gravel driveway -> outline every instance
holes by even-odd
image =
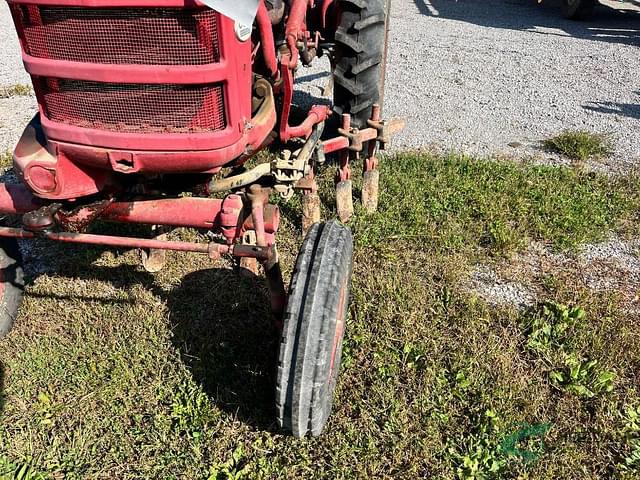
[[[615,170],[623,170],[640,163],[640,8],[608,1],[597,9],[594,19],[589,22],[571,22],[561,18],[558,1],[546,0],[541,5],[532,0],[393,0],[386,102],[386,116],[400,116],[408,119],[408,127],[395,144],[396,149],[430,147],[459,149],[474,154],[548,158],[539,148],[539,141],[566,128],[577,128],[612,133],[616,142],[616,151],[605,167]],[[6,4],[0,1],[0,38],[1,50],[0,85],[27,83],[29,79],[22,71],[17,42]],[[0,151],[12,147],[25,123],[35,111],[34,98],[0,99]],[[327,76],[302,73],[308,84],[301,87],[318,93]]]
[[[480,154],[502,154],[513,156],[545,155],[538,149],[539,141],[566,128],[576,128],[611,133],[616,141],[616,152],[609,166],[617,170],[640,163],[640,17],[637,7],[611,2],[599,7],[591,22],[571,22],[560,17],[559,2],[545,0],[541,5],[532,0],[397,0],[393,5],[388,86],[388,113],[408,118],[409,127],[396,145],[400,147],[421,147],[428,144]]]

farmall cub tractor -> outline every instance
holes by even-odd
[[[24,65],[32,80],[40,111],[26,128],[14,151],[14,169],[22,183],[0,185],[0,213],[15,219],[2,225],[0,337],[10,329],[21,299],[23,278],[17,239],[36,239],[142,249],[143,266],[152,272],[161,268],[166,250],[198,252],[215,259],[229,255],[248,268],[262,263],[281,340],[277,371],[276,404],[278,425],[297,436],[320,434],[330,414],[348,308],[352,259],[351,231],[337,221],[321,222],[315,168],[331,158],[336,161],[336,211],[343,222],[353,213],[350,161],[360,160],[364,166],[363,205],[370,210],[376,209],[378,185],[377,152],[402,125],[400,121],[385,122],[380,119],[386,55],[388,0],[7,0],[21,44]],[[297,190],[302,194],[304,239],[287,293],[284,286],[276,250],[279,210],[270,200],[271,194],[289,199]],[[333,110],[325,105],[312,106],[297,123],[291,118],[295,71],[322,55],[330,56],[334,95]],[[96,220],[150,225],[150,236],[142,238],[86,233]],[[173,226],[208,230],[215,241],[203,243],[168,240],[165,231]],[[259,151],[268,147],[275,151],[274,159],[248,169],[243,165]]]

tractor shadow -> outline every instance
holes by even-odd
[[[241,275],[229,269],[207,269],[188,273],[166,299],[173,331],[173,342],[194,378],[219,408],[243,422],[259,430],[274,430],[275,373],[278,351],[278,334],[272,322],[267,286],[264,277]]]
[[[611,114],[628,117],[636,119],[640,119],[640,99],[638,103],[603,102],[590,102],[582,106],[587,110],[603,114]],[[640,98],[640,90],[634,93]]]
[[[264,277],[241,275],[232,269],[214,268],[194,271],[184,276],[179,284],[169,291],[160,286],[153,275],[136,265],[100,266],[93,263],[106,249],[73,245],[66,260],[51,272],[64,278],[101,281],[126,291],[138,283],[166,304],[169,315],[168,320],[172,343],[195,380],[216,406],[245,424],[262,431],[275,430],[274,416],[275,386],[275,368],[277,360],[278,334],[272,322],[267,286]],[[96,298],[70,295],[64,299],[80,301],[96,301]],[[104,299],[105,304],[113,303],[111,299]],[[38,275],[29,279],[34,282]],[[49,297],[39,293],[38,297]]]
[[[1,361],[0,364],[0,415],[1,417],[3,410],[4,412],[5,401],[6,403],[5,396],[5,377],[4,366]]]
[[[587,21],[574,21],[563,18],[560,10],[561,0],[544,0],[541,4],[534,0],[459,0],[413,0],[421,15],[470,23],[489,28],[505,29],[530,32],[543,35],[568,36],[587,40],[635,45],[640,44],[640,12],[638,8],[640,1],[629,2],[634,8],[624,8],[624,3],[619,6],[612,2],[601,3],[597,4],[592,18]]]

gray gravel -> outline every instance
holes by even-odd
[[[466,286],[468,290],[494,305],[511,305],[521,309],[530,306],[539,300],[543,300],[548,293],[542,286],[542,280],[552,274],[562,273],[570,276],[575,283],[598,292],[616,291],[623,308],[628,313],[640,313],[640,301],[637,294],[640,289],[640,241],[636,240],[627,241],[613,236],[608,240],[600,243],[583,246],[578,252],[554,253],[548,246],[534,241],[526,251],[513,255],[510,259],[501,260],[491,265],[478,265],[471,274]]]
[[[545,0],[541,5],[531,0],[396,0],[393,6],[387,86],[387,113],[407,118],[409,125],[396,144],[396,148],[417,148],[429,145],[483,155],[530,156],[549,157],[539,150],[539,141],[567,128],[611,133],[615,137],[616,151],[608,166],[616,171],[640,163],[640,16],[637,8],[611,1],[599,7],[591,22],[573,22],[561,18],[558,1]]]
[[[20,48],[11,17],[6,2],[0,0],[0,87],[21,84],[30,84],[30,79],[24,70],[20,55]],[[0,153],[13,148],[25,126],[37,111],[37,106],[34,96],[22,97],[0,98]]]
[[[640,15],[637,8],[614,2],[599,7],[591,22],[570,22],[560,17],[558,0],[546,0],[540,5],[533,0],[393,0],[385,115],[407,118],[408,127],[397,139],[394,149],[431,147],[460,150],[479,155],[533,156],[543,161],[563,162],[560,158],[550,156],[539,149],[539,141],[567,128],[577,128],[612,133],[617,151],[604,167],[618,171],[640,164]],[[5,2],[0,2],[0,86],[29,82],[20,61],[18,44]],[[25,122],[35,111],[34,98],[14,98],[0,101],[0,150],[11,148],[17,139]],[[319,97],[328,77],[322,71],[327,62],[322,62],[314,68],[300,70],[298,103],[310,102],[307,94]]]
[[[11,17],[7,3],[3,0],[0,5],[0,86],[4,86],[18,84],[26,84],[30,82],[29,77],[24,71],[21,59],[18,40]]]
[[[522,309],[533,306],[536,300],[536,296],[534,292],[521,283],[502,279],[489,265],[480,265],[471,273],[471,277],[468,286],[471,291],[492,305],[510,305]]]

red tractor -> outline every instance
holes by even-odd
[[[348,308],[352,258],[351,231],[336,220],[321,224],[315,170],[327,158],[337,158],[336,195],[338,217],[345,222],[353,212],[350,162],[363,157],[363,205],[373,211],[377,204],[378,176],[376,155],[403,122],[380,120],[386,55],[388,4],[383,0],[56,0],[7,0],[20,41],[25,68],[31,76],[40,111],[26,128],[14,151],[14,169],[22,183],[0,185],[0,212],[14,219],[0,227],[0,297],[4,306],[0,318],[0,337],[9,331],[19,306],[24,282],[17,240],[39,238],[65,242],[143,249],[143,267],[157,272],[167,250],[198,252],[215,259],[228,254],[250,269],[263,264],[275,319],[282,332],[275,393],[278,424],[296,436],[320,434],[330,414]],[[331,109],[325,105],[312,106],[295,125],[291,116],[295,71],[322,55],[328,55],[333,65],[335,128],[330,128]],[[278,207],[268,201],[273,194],[288,200],[297,190],[302,194],[304,239],[287,293],[279,266],[275,240],[280,218]],[[144,238],[86,233],[95,221],[146,224],[153,233]],[[210,244],[166,239],[166,230],[175,226],[210,230]],[[247,169],[245,163],[268,145],[276,152],[271,160]]]

